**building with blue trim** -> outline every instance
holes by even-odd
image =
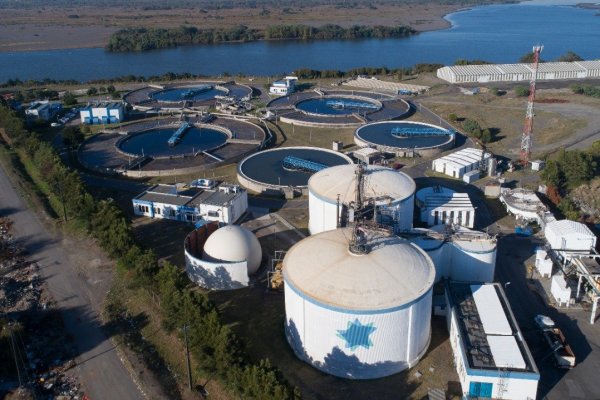
[[[449,281],[446,286],[447,322],[454,359],[464,398],[524,399],[536,399],[538,384],[540,373],[518,326],[502,287],[498,283],[482,284]]]
[[[270,94],[287,96],[292,93],[296,90],[296,83],[299,78],[292,76],[288,76],[283,79],[274,81],[270,87],[269,92]]]
[[[33,101],[25,111],[27,118],[34,119],[40,119],[46,121],[50,120],[59,113],[62,109],[62,103],[58,102],[49,102],[50,101],[46,100],[41,101]]]
[[[246,211],[248,207],[247,191],[236,185],[224,184],[217,186],[198,186],[157,184],[135,197],[132,201],[135,215],[188,222],[200,225],[205,222],[214,221],[229,225],[237,221]]]
[[[125,112],[124,104],[121,102],[104,102],[100,103],[89,104],[80,110],[81,124],[109,124],[122,122],[124,118]]]

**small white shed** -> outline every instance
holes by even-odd
[[[548,278],[552,275],[552,271],[553,263],[546,250],[542,249],[538,249],[536,252],[536,256],[535,265],[538,272],[543,278]]]
[[[559,306],[568,306],[571,298],[571,288],[568,287],[566,281],[562,275],[556,275],[552,277],[551,288],[551,293],[554,298]]]

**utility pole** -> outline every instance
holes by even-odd
[[[183,328],[185,344],[186,348],[186,363],[188,375],[188,381],[189,389],[192,390],[192,380],[191,373],[190,358],[188,341],[187,334],[188,325],[186,323]]]

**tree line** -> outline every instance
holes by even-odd
[[[128,283],[145,289],[156,296],[160,305],[164,329],[170,332],[180,331],[183,326],[187,325],[190,342],[190,350],[203,372],[215,374],[224,382],[226,386],[241,398],[275,400],[301,398],[298,389],[290,387],[279,371],[266,359],[254,364],[247,358],[242,343],[227,325],[223,323],[216,307],[205,294],[192,285],[181,269],[167,262],[159,262],[156,254],[139,246],[134,239],[130,224],[121,210],[111,200],[95,200],[87,191],[77,172],[66,167],[50,144],[41,140],[37,133],[27,130],[22,119],[6,107],[0,104],[0,128],[12,145],[23,162],[32,165],[39,180],[38,185],[44,186],[56,213],[96,239],[98,243],[116,262],[118,271]]]
[[[286,40],[290,39],[315,40],[381,38],[395,38],[404,37],[417,33],[412,27],[404,26],[391,27],[387,26],[373,26],[357,25],[346,28],[333,24],[329,24],[317,27],[300,24],[296,25],[273,25],[261,30],[252,28],[242,25],[226,28],[212,28],[202,29],[195,27],[183,26],[176,28],[131,28],[119,30],[111,35],[105,49],[112,52],[136,52],[176,47],[182,45],[207,44],[230,42],[243,42],[261,40]]]
[[[600,141],[596,141],[586,150],[568,150],[560,149],[554,157],[546,161],[546,165],[541,174],[541,178],[547,186],[547,194],[549,198],[567,218],[574,220],[580,219],[581,214],[578,208],[568,196],[571,190],[583,184],[587,184],[594,178],[600,174]]]
[[[314,79],[337,78],[347,78],[362,75],[370,76],[379,75],[394,75],[398,80],[405,76],[417,75],[417,74],[436,71],[439,68],[443,67],[443,64],[420,63],[411,67],[395,68],[391,69],[386,67],[365,67],[353,68],[346,71],[336,70],[318,70],[307,68],[299,68],[294,71],[294,75],[301,79]]]

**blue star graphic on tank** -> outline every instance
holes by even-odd
[[[347,330],[337,330],[337,336],[346,341],[345,347],[353,351],[362,346],[367,349],[374,345],[368,336],[376,330],[372,323],[370,323],[363,325],[357,318],[354,322],[350,321],[348,323]]]

